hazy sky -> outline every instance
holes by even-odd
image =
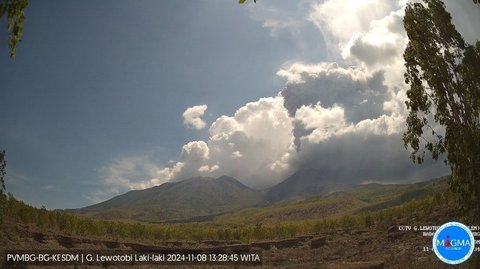
[[[402,52],[407,41],[401,23],[404,1],[364,0],[274,1],[260,0],[257,5],[238,5],[236,1],[131,1],[77,1],[31,1],[27,9],[24,36],[15,61],[9,60],[4,17],[0,23],[0,98],[0,145],[7,153],[7,190],[29,203],[54,208],[69,208],[85,206],[124,192],[199,175],[208,176],[231,175],[252,187],[263,188],[279,182],[298,169],[309,167],[320,169],[332,180],[365,181],[412,181],[445,174],[447,170],[441,165],[427,163],[423,168],[411,164],[400,140],[405,118]],[[480,12],[469,0],[451,1],[447,5],[462,33],[472,40],[479,38]]]

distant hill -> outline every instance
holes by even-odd
[[[67,210],[67,212],[107,219],[133,219],[143,221],[155,222],[168,220],[183,219],[218,214],[248,207],[253,207],[260,203],[263,199],[263,194],[244,185],[232,177],[223,176],[218,178],[197,177],[173,183],[167,183],[151,188],[143,190],[134,190],[118,196],[104,202],[83,208]]]
[[[326,268],[446,268],[435,256],[418,250],[419,246],[431,244],[431,237],[413,236],[393,228],[414,223],[425,225],[437,225],[460,217],[458,206],[449,196],[447,177],[419,183],[407,184],[367,184],[359,185],[321,197],[299,201],[284,201],[266,207],[248,208],[221,215],[208,222],[189,224],[144,224],[133,221],[103,221],[32,207],[10,196],[0,196],[0,203],[7,210],[0,210],[0,252],[10,249],[60,250],[79,249],[91,249],[111,252],[129,250],[136,252],[163,250],[167,247],[173,247],[180,253],[199,251],[217,251],[221,249],[228,252],[254,248],[263,249],[262,265],[270,267],[307,268],[320,264]],[[130,192],[130,197],[126,194],[83,210],[91,213],[111,210],[114,205],[118,210],[124,208],[126,202],[131,202],[131,208],[137,208],[136,202],[143,194],[164,193],[168,190],[175,190],[184,184],[195,187],[202,184],[219,188],[249,190],[234,179],[224,177],[218,179],[196,178],[183,183],[170,183],[144,191]],[[0,255],[0,269],[5,264]],[[181,196],[178,201],[182,202],[189,199]],[[22,263],[19,268],[28,266]]]
[[[334,185],[339,183],[329,181],[329,179],[324,176],[321,171],[311,168],[307,169],[303,169],[298,171],[280,183],[267,190],[265,198],[267,203],[272,203],[289,200],[302,200],[310,198],[323,196],[334,191],[342,189],[342,186]]]
[[[252,224],[261,223],[276,223],[288,221],[312,220],[330,217],[347,216],[369,211],[372,212],[400,205],[413,200],[418,200],[448,190],[448,181],[449,177],[442,177],[423,182],[406,184],[384,184],[374,183],[351,186],[341,191],[333,192],[316,198],[281,201],[261,208],[249,208],[215,217],[214,220],[217,223],[227,224],[246,223]],[[318,193],[327,192],[319,188]],[[287,195],[283,197],[299,197]]]
[[[343,186],[336,182],[330,182],[323,176],[321,171],[313,169],[304,169],[297,172],[272,188],[262,191],[251,189],[232,177],[224,176],[217,178],[197,177],[177,182],[170,182],[149,189],[132,191],[98,204],[79,209],[71,209],[65,211],[72,213],[105,219],[120,220],[133,220],[151,222],[197,222],[208,221],[216,219],[227,222],[259,222],[263,221],[298,220],[352,214],[363,211],[375,211],[404,203],[413,199],[418,199],[448,189],[447,177],[413,184],[380,184],[376,183],[357,185]]]

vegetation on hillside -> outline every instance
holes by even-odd
[[[363,211],[376,211],[393,206],[402,204],[413,199],[419,199],[429,195],[444,191],[448,188],[448,177],[412,184],[368,184],[356,186],[346,191],[333,193],[329,195],[301,201],[286,201],[274,204],[270,206],[262,208],[250,208],[222,215],[215,218],[215,222],[224,224],[231,223],[276,223],[280,222],[310,219],[318,219],[328,217],[337,217],[351,215]]]
[[[416,199],[401,205],[388,208],[373,212],[360,212],[351,215],[337,216],[314,219],[274,222],[260,222],[252,223],[244,222],[230,223],[214,222],[179,224],[151,224],[136,222],[129,222],[100,220],[73,215],[64,212],[50,211],[43,208],[36,208],[17,200],[11,195],[7,196],[1,195],[0,202],[5,210],[1,211],[2,233],[0,239],[16,240],[15,232],[19,224],[25,225],[32,230],[44,232],[52,232],[83,237],[118,240],[126,240],[156,242],[170,240],[240,240],[246,242],[263,240],[289,238],[297,236],[326,232],[332,230],[356,227],[365,228],[376,226],[385,228],[394,225],[398,225],[398,220],[402,219],[411,220],[428,216],[434,211],[442,210],[447,213],[449,208],[453,208],[452,200],[446,192],[439,192],[421,199]]]
[[[227,212],[255,206],[262,201],[262,193],[252,189],[244,185],[235,179],[230,177],[223,176],[218,178],[197,177],[177,182],[170,182],[148,189],[131,191],[122,195],[117,196],[107,201],[80,209],[68,210],[68,212],[104,219],[110,219],[115,220],[122,219],[155,222],[170,220],[188,219],[194,217],[214,215]]]
[[[6,164],[5,151],[0,151],[0,195],[4,194],[5,190],[5,183],[4,179],[6,174]]]

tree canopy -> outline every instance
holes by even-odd
[[[0,196],[1,194],[2,196],[5,191],[5,184],[4,179],[6,172],[6,166],[5,151],[0,151]]]
[[[23,33],[23,27],[25,18],[24,13],[25,8],[28,6],[28,0],[0,0],[0,18],[6,15],[7,24],[7,28],[9,35],[8,43],[10,50],[10,56],[13,60],[16,56],[16,52],[17,46],[21,40]]]
[[[406,82],[409,86],[407,93],[408,99],[406,103],[409,113],[407,120],[407,130],[404,134],[403,139],[406,147],[413,149],[411,156],[414,162],[423,162],[426,151],[431,153],[433,159],[438,159],[442,154],[446,155],[446,163],[450,166],[452,174],[451,187],[458,199],[460,207],[467,215],[478,220],[480,213],[480,72],[480,41],[473,45],[467,43],[453,25],[451,16],[446,10],[442,0],[425,0],[408,4],[405,12],[404,24],[409,40],[404,56],[406,69],[405,78]]]

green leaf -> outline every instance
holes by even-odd
[[[480,118],[480,68],[480,50],[467,43],[453,25],[451,16],[446,9],[444,3],[440,0],[424,0],[407,5],[404,18],[404,24],[409,40],[404,55],[406,71],[405,80],[409,87],[407,94],[408,99],[406,103],[409,114],[407,121],[407,130],[403,135],[404,145],[411,150],[411,157],[414,162],[420,163],[424,161],[426,151],[430,152],[432,159],[437,160],[441,154],[446,154],[445,163],[449,164],[452,174],[452,189],[458,197],[457,204],[460,211],[471,216],[474,222],[480,221],[480,156],[480,130],[479,126]],[[427,130],[431,130],[431,135],[427,135]],[[442,129],[434,128],[441,125]],[[473,0],[477,4],[479,0]]]

